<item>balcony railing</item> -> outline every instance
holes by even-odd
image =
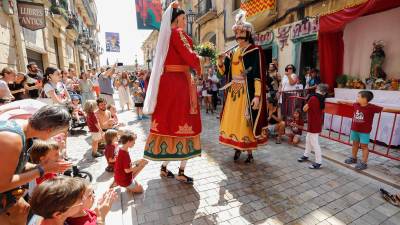
[[[198,4],[198,17],[201,17],[209,12],[214,10],[212,6],[212,0],[200,0]]]
[[[69,16],[68,5],[63,3],[65,2],[63,1],[58,1],[52,0],[51,3],[52,3],[50,8],[50,12],[53,14],[60,15],[64,17],[67,22],[69,20]]]
[[[74,13],[70,13],[69,16],[68,23],[69,23],[67,27],[65,28],[68,29],[75,29],[77,32],[79,29],[79,21],[77,15]]]

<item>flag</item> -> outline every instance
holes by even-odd
[[[137,27],[138,29],[149,30],[158,30],[160,29],[162,13],[162,9],[161,0],[135,0],[136,11],[137,21]]]
[[[109,32],[105,32],[106,46],[106,52],[120,52],[120,42],[119,33]]]

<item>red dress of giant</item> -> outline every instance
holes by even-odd
[[[172,30],[167,56],[165,61],[164,70],[160,80],[157,102],[152,118],[150,133],[145,148],[144,157],[152,160],[173,161],[185,160],[201,155],[200,135],[201,131],[200,109],[197,100],[196,87],[190,72],[190,67],[200,75],[200,61],[197,55],[193,50],[193,44],[191,38],[181,29],[173,29]]]

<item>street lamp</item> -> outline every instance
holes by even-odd
[[[188,35],[192,37],[192,25],[194,22],[197,14],[192,11],[192,9],[189,9],[186,15],[187,17],[187,31]]]

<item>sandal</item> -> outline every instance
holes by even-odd
[[[160,176],[163,177],[170,178],[174,178],[175,176],[171,171],[167,170],[167,167],[163,166],[161,166]]]
[[[400,196],[398,195],[393,195],[391,194],[387,191],[382,188],[381,187],[380,191],[383,198],[391,204],[395,206],[400,206]]]
[[[276,140],[276,144],[281,144],[281,138],[277,138]]]
[[[235,163],[240,157],[241,153],[241,151],[236,149],[235,152],[234,159]]]
[[[254,159],[252,154],[249,154],[247,159],[245,161],[246,164],[249,164],[254,162]]]
[[[179,172],[177,177],[176,178],[177,180],[187,184],[193,184],[193,178],[189,177],[184,174],[184,170],[180,169],[179,168]]]

